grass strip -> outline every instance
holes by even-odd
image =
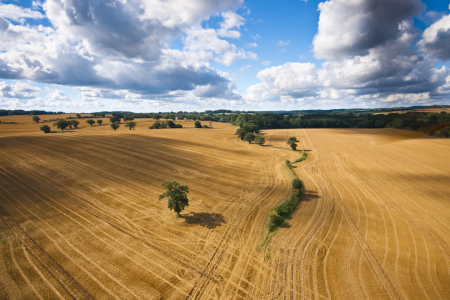
[[[286,219],[290,218],[293,212],[299,203],[304,189],[303,183],[296,174],[293,169],[293,164],[301,162],[307,159],[308,155],[303,151],[300,158],[293,162],[286,160],[286,164],[287,168],[291,171],[293,180],[292,178],[291,185],[292,183],[292,189],[286,200],[282,201],[282,203],[277,206],[268,214],[266,224],[267,232],[264,240],[259,249],[265,249],[267,259],[270,258],[270,242],[277,231],[282,226]]]

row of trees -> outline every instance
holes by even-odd
[[[342,113],[319,113],[305,114],[300,116],[292,115],[286,115],[274,113],[252,114],[236,114],[230,116],[230,123],[241,127],[242,129],[247,123],[262,129],[299,128],[390,128],[414,130],[420,130],[430,134],[434,134],[432,126],[439,124],[447,124],[440,129],[446,131],[447,125],[450,124],[450,114],[445,112],[437,113],[415,112],[408,112],[401,114],[396,113],[382,114],[364,114]]]

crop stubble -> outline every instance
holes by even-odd
[[[296,136],[301,142],[298,148],[310,150],[308,159],[294,169],[305,183],[306,191],[298,208],[272,240],[270,260],[257,250],[264,237],[262,233],[267,214],[289,192],[290,184],[282,166],[286,159],[295,160],[298,155],[291,151],[253,145],[240,141],[233,135],[235,127],[228,124],[213,123],[214,129],[193,129],[147,130],[152,120],[137,119],[138,127],[133,131],[123,128],[114,133],[108,125],[79,128],[62,134],[37,134],[38,125],[16,117],[22,124],[0,125],[0,146],[0,298],[123,299],[185,299],[289,299],[368,298],[449,299],[449,192],[447,188],[450,177],[449,140],[406,135],[397,130],[268,130],[263,132],[268,145],[285,147],[288,136]],[[178,219],[166,208],[167,202],[156,200],[162,191],[161,182],[175,180],[190,187],[190,206],[182,213],[186,218]],[[193,122],[180,122],[186,127],[193,127]],[[15,117],[2,117],[13,122]]]

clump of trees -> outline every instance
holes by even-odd
[[[58,120],[52,125],[63,131],[68,127],[74,123],[71,123],[71,121],[68,121],[64,119],[60,119]]]
[[[243,141],[247,133],[258,134],[260,131],[259,127],[256,124],[249,122],[247,123],[240,124],[240,128],[237,129],[235,134],[239,136],[241,139]]]
[[[127,114],[125,114],[123,118],[124,123],[125,122],[129,121],[133,121],[134,119],[131,115]]]
[[[263,145],[265,142],[265,138],[261,136],[257,136],[254,141],[256,144]]]
[[[41,120],[39,116],[36,115],[32,117],[32,121],[37,122],[35,123],[39,123],[40,119]]]
[[[121,121],[121,117],[116,115],[114,115],[109,118],[109,119],[111,123],[119,124]]]
[[[168,198],[168,208],[176,212],[178,217],[182,217],[180,213],[186,206],[189,206],[189,201],[186,194],[190,192],[188,186],[184,186],[180,185],[176,180],[172,182],[163,182],[162,187],[167,191],[159,196],[159,201],[165,198]]]
[[[290,146],[292,150],[296,151],[297,145],[298,141],[299,142],[296,138],[297,137],[289,137],[288,141],[286,143]]]
[[[77,128],[80,122],[76,120],[73,120],[69,121],[74,128]]]
[[[166,122],[165,121],[159,122],[155,122],[148,128],[151,129],[170,128],[182,128],[184,127],[180,124],[176,124],[171,120],[170,120]]]
[[[110,127],[115,131],[120,127],[120,125],[116,123],[112,123],[111,125],[110,123]]]
[[[244,141],[248,141],[250,143],[255,140],[255,135],[253,133],[249,132],[247,133],[246,134],[243,139]]]
[[[41,128],[39,129],[45,133],[49,133],[51,132],[51,128],[47,125],[44,125],[40,127]]]
[[[130,131],[132,128],[134,131],[134,129],[137,125],[137,123],[132,121],[131,122],[127,122],[125,125],[125,127],[128,127]]]

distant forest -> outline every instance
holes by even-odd
[[[408,112],[399,114],[398,113],[380,114],[352,114],[321,113],[305,114],[300,116],[277,114],[245,114],[233,115],[229,118],[231,123],[238,126],[243,127],[245,123],[253,123],[261,129],[303,128],[391,128],[413,130],[419,130],[431,135],[450,137],[450,113],[443,112],[439,113],[415,112]]]
[[[390,128],[422,131],[430,135],[445,137],[450,137],[450,113],[442,112],[441,113],[408,111],[403,113],[386,113],[388,114],[377,113],[373,110],[369,111],[348,110],[318,111],[262,112],[255,112],[249,113],[227,110],[214,110],[216,111],[194,112],[170,112],[148,113],[118,112],[106,112],[106,113],[123,118],[126,116],[133,118],[156,118],[179,120],[183,119],[205,121],[228,122],[243,128],[246,123],[257,125],[259,129],[311,128]],[[37,110],[30,111],[16,110],[0,110],[0,116],[15,115],[34,115],[63,114],[63,112],[52,112]],[[99,115],[99,113],[93,113],[93,115]],[[380,109],[377,112],[384,110]]]

